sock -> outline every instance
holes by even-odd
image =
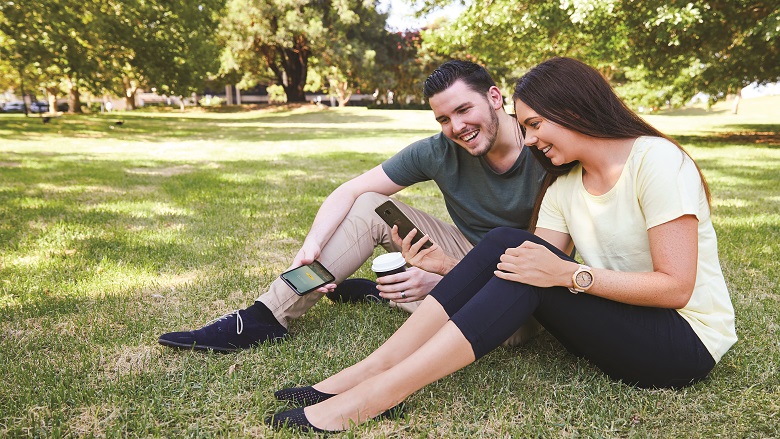
[[[259,301],[255,301],[254,304],[246,308],[245,311],[258,320],[264,323],[276,323],[283,327],[278,321],[269,308],[263,303]]]

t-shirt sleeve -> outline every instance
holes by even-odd
[[[693,214],[701,221],[699,205],[703,195],[703,187],[700,175],[692,159],[673,144],[663,140],[664,144],[648,148],[642,160],[636,176],[636,188],[639,202],[645,217],[647,229],[671,221],[684,215]]]
[[[542,201],[536,227],[548,229],[559,232],[569,234],[569,230],[566,223],[561,203],[561,199],[562,195],[561,190],[562,183],[563,178],[558,178],[547,190]]]
[[[382,163],[383,170],[394,183],[400,186],[410,186],[414,184],[432,179],[429,171],[436,165],[431,162],[432,154],[432,144],[431,139],[424,139],[413,143],[403,149]]]

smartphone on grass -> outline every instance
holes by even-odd
[[[280,277],[296,294],[302,296],[323,286],[334,282],[335,278],[319,261],[315,260],[310,264],[301,266],[282,273]]]
[[[403,240],[413,229],[417,229],[417,233],[412,240],[412,244],[416,244],[424,236],[424,232],[418,227],[390,200],[382,204],[375,209],[376,213],[391,227],[395,225],[398,226],[398,234]],[[424,243],[421,249],[426,249],[432,246],[432,242],[429,240]]]

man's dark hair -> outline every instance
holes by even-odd
[[[460,60],[453,60],[444,63],[431,73],[425,81],[423,89],[423,95],[426,100],[450,87],[458,80],[462,80],[468,87],[474,91],[485,95],[491,87],[496,86],[495,82],[485,68],[472,62]]]

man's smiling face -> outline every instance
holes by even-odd
[[[482,156],[488,153],[494,144],[498,135],[499,121],[496,111],[496,105],[500,105],[500,93],[497,89],[484,95],[473,90],[463,81],[458,80],[445,90],[436,94],[428,100],[436,119],[441,125],[443,134],[465,149],[472,155],[476,157]]]

